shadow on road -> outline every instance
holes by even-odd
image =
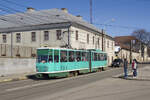
[[[36,74],[31,74],[33,75],[29,75],[25,76],[29,79],[36,80],[36,81],[41,80],[53,80],[67,78],[65,77],[49,77],[51,78],[47,77],[40,77],[42,78],[36,77]]]

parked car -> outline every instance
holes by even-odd
[[[114,59],[114,61],[113,61],[111,66],[114,67],[119,67],[123,66],[123,62],[122,59]]]

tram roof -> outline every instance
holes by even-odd
[[[81,50],[85,51],[89,51],[103,53],[107,53],[102,51],[103,50],[97,49],[71,49],[65,48],[53,47],[41,47],[36,49],[49,49],[62,50],[70,50],[75,51],[73,50],[78,51],[83,51]]]
[[[36,49],[49,49],[62,50],[72,50],[81,51],[82,50],[87,51],[87,49],[73,49],[65,48],[53,47],[41,47]]]

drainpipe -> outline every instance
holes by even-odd
[[[11,58],[13,58],[13,33],[11,31],[10,35],[11,33]]]

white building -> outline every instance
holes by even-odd
[[[111,63],[114,57],[114,43],[115,45],[113,38],[110,36],[106,35],[104,40],[102,33],[102,30],[97,29],[96,27],[83,20],[81,16],[74,16],[69,13],[68,12],[66,8],[62,8],[61,10],[57,9],[54,9],[37,11],[32,8],[28,8],[27,12],[23,13],[12,14],[3,16],[0,16],[0,18],[4,17],[4,20],[0,20],[0,25],[1,23],[0,30],[0,42],[1,46],[0,51],[0,55],[1,57],[4,53],[4,56],[16,56],[18,53],[20,57],[25,56],[27,55],[23,55],[25,49],[23,49],[25,47],[30,47],[31,50],[27,50],[25,51],[31,51],[31,54],[35,54],[35,49],[41,46],[60,47],[69,47],[75,49],[100,49],[105,48],[105,50],[108,54],[108,60],[109,64]],[[19,46],[20,47],[23,48],[20,50]],[[10,49],[5,49],[8,47]]]

